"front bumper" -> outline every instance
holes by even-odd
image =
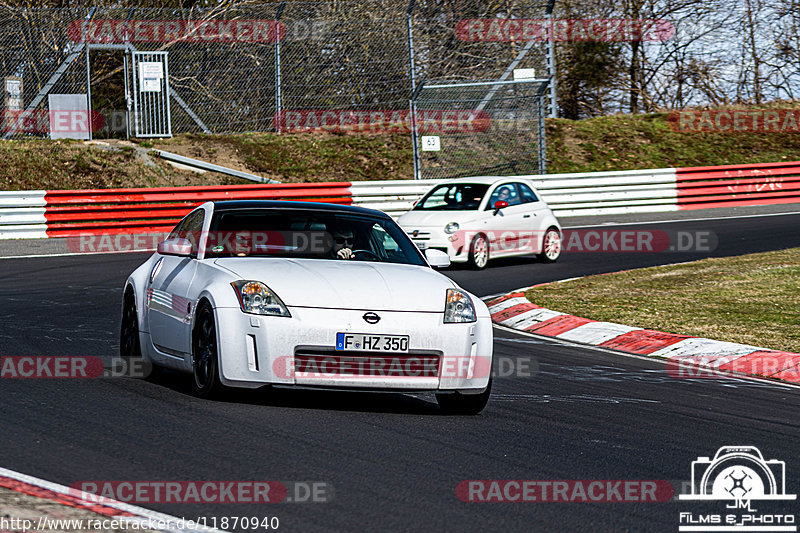
[[[451,262],[458,263],[467,262],[469,254],[469,243],[463,242],[464,238],[464,232],[460,231],[453,234],[448,234],[444,232],[442,228],[438,227],[418,227],[406,232],[408,236],[421,251],[431,248],[443,251],[450,257]]]
[[[376,325],[364,322],[365,310],[351,310],[290,307],[291,318],[248,315],[237,308],[216,308],[221,383],[229,386],[257,388],[266,384],[298,385],[343,388],[382,389],[427,391],[483,389],[487,386],[491,369],[493,342],[491,321],[488,316],[480,317],[477,322],[461,324],[443,324],[443,313],[377,311],[381,319]],[[335,351],[336,336],[338,332],[368,334],[409,335],[409,354],[385,352],[368,354],[389,361],[395,366],[383,372],[353,373],[351,364],[344,373],[337,358],[342,356],[350,360],[364,357],[366,352]],[[439,370],[435,374],[405,370],[418,368],[414,359],[428,359],[439,357]],[[319,356],[331,364],[309,372],[307,366],[298,366],[309,354]]]

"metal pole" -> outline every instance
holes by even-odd
[[[165,82],[165,93],[164,97],[166,101],[167,126],[168,136],[172,138],[171,121],[171,111],[169,93],[169,88],[170,86],[169,81],[168,58],[168,51],[163,53],[165,76],[164,78]]]
[[[130,140],[130,112],[132,103],[131,99],[129,75],[136,75],[129,72],[128,54],[131,46],[129,42],[128,34],[126,31],[123,46],[123,73],[126,108],[125,113],[125,126],[126,140]],[[126,20],[131,20],[135,12],[135,8],[130,8],[128,15]]]
[[[416,123],[416,105],[414,99],[409,99],[409,109],[411,114],[412,134],[413,172],[415,181],[421,179],[420,159]]]
[[[545,137],[546,133],[545,123],[543,113],[545,105],[543,95],[539,95],[537,99],[537,122],[538,130],[537,134],[538,154],[538,164],[539,174],[542,175],[547,173],[546,155],[546,141]]]
[[[416,100],[418,96],[415,75],[415,64],[413,38],[413,26],[412,15],[415,5],[415,0],[410,0],[406,15],[407,23],[407,33],[409,52],[409,65],[411,96],[409,103],[409,109],[411,114],[412,136],[413,169],[415,181],[421,179],[421,170],[416,119]]]
[[[126,106],[125,117],[125,124],[126,140],[130,140],[130,112],[132,103],[130,91],[129,73],[128,50],[127,49],[123,52],[124,72],[124,86]]]
[[[90,61],[90,50],[89,46],[85,46],[86,62],[86,83],[87,105],[88,112],[87,123],[89,137],[89,141],[93,139],[92,128],[92,111],[91,88]]]
[[[407,29],[409,52],[409,63],[410,73],[411,93],[413,94],[416,88],[415,81],[415,62],[413,40],[413,28],[412,13],[415,6],[415,0],[410,0],[410,1],[406,16],[407,20]]]
[[[276,133],[281,134],[282,91],[281,70],[281,57],[280,52],[281,46],[280,21],[286,2],[284,1],[279,6],[277,11],[275,27],[276,35],[275,58],[275,105],[276,109],[275,118],[275,125]]]
[[[133,90],[133,114],[134,136],[138,137],[140,133],[139,104],[139,99],[137,78],[138,78],[137,52],[132,50],[131,51],[131,66]]]
[[[547,12],[546,17],[548,30],[547,33],[547,58],[548,74],[550,77],[550,108],[549,115],[552,119],[557,117],[557,110],[556,99],[557,95],[556,88],[556,68],[554,46],[554,39],[552,23],[552,12]]]

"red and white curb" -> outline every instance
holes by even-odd
[[[138,523],[139,527],[130,526],[134,529],[142,529],[178,533],[225,533],[221,530],[214,529],[195,524],[189,525],[187,520],[111,499],[103,497],[102,503],[93,502],[81,497],[79,493],[68,487],[31,476],[0,467],[0,487],[54,502],[66,506],[89,511],[102,516],[126,522],[131,524]]]
[[[493,322],[512,329],[642,356],[667,359],[676,366],[709,369],[714,374],[721,375],[740,374],[781,380],[793,383],[800,383],[800,354],[766,349],[748,345],[656,331],[608,322],[596,321],[544,308],[529,301],[523,292],[516,291],[487,301]]]

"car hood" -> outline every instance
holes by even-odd
[[[292,259],[279,258],[223,258],[215,260],[216,264],[232,272],[241,279],[261,281],[270,287],[287,306],[348,309],[443,312],[445,303],[446,289],[457,287],[450,279],[428,267],[349,260]]]
[[[407,230],[412,230],[416,227],[427,227],[434,226],[444,228],[449,222],[456,222],[460,224],[466,224],[479,218],[480,211],[436,211],[412,210],[400,216],[397,221],[400,226]]]

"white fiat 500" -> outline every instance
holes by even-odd
[[[208,397],[227,387],[257,388],[265,385],[434,392],[443,411],[478,414],[485,406],[490,393],[493,334],[487,305],[432,268],[448,266],[448,255],[433,249],[422,255],[396,223],[383,212],[354,207],[315,203],[260,201],[207,202],[187,215],[158,247],[158,251],[130,275],[124,289],[120,344],[122,357],[142,357],[156,368],[167,367],[192,374],[192,390],[201,397]]]
[[[452,262],[469,262],[474,268],[483,269],[491,258],[536,254],[545,262],[555,262],[561,254],[561,227],[555,216],[539,195],[530,181],[519,178],[475,177],[450,180],[436,185],[408,212],[399,217],[398,222],[421,251],[434,249],[446,252]]]

